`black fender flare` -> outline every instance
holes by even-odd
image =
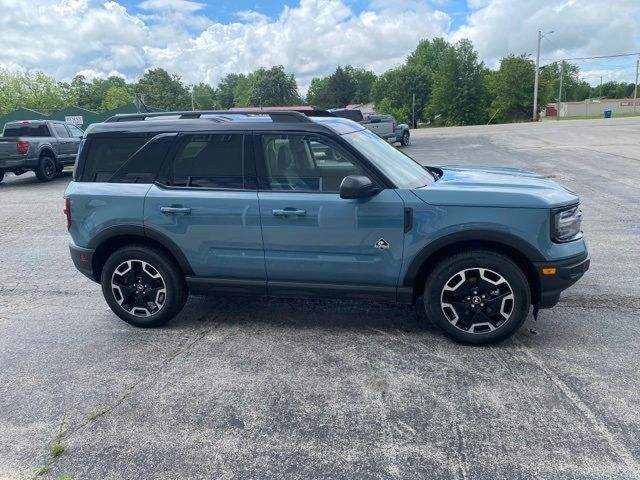
[[[107,227],[94,236],[89,243],[88,248],[97,249],[107,241],[114,238],[124,236],[130,236],[139,237],[143,239],[147,238],[159,244],[167,250],[174,258],[186,276],[193,276],[194,272],[186,257],[179,247],[168,237],[164,234],[152,228],[134,224],[126,224]]]
[[[467,230],[446,235],[431,242],[424,247],[419,252],[412,260],[402,280],[402,286],[413,288],[425,262],[436,252],[442,249],[459,243],[482,242],[497,244],[508,249],[516,251],[530,262],[537,262],[546,260],[543,254],[534,246],[520,237],[503,232],[487,230]]]

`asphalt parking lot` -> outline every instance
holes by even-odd
[[[109,311],[98,286],[76,272],[69,258],[62,195],[70,174],[43,185],[30,173],[19,177],[8,175],[0,187],[0,479],[32,478],[43,464],[50,468],[41,478],[106,479],[384,478],[479,479],[640,479],[640,118],[418,130],[406,151],[426,164],[464,163],[522,167],[543,173],[576,190],[583,197],[584,226],[592,256],[592,267],[583,280],[566,292],[556,309],[542,311],[537,322],[531,319],[515,337],[495,347],[466,347],[451,342],[430,325],[419,308],[379,303],[193,297],[179,317],[164,329],[142,330],[128,326]],[[56,459],[48,452],[56,442],[66,448]]]

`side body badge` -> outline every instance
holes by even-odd
[[[385,250],[389,248],[390,246],[388,242],[382,238],[381,238],[374,244],[375,248],[379,249],[380,250]]]

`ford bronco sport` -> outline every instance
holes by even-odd
[[[589,257],[581,229],[580,201],[574,192],[531,172],[511,169],[460,167],[424,167],[355,122],[320,112],[181,112],[117,116],[87,128],[72,181],[65,193],[71,256],[78,270],[101,285],[106,301],[117,316],[136,326],[147,327],[165,324],[181,310],[189,294],[217,293],[372,299],[411,303],[422,297],[428,318],[455,340],[473,344],[496,342],[516,332],[532,309],[553,307],[562,291],[576,282],[589,267]]]

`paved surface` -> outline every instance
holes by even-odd
[[[7,177],[0,187],[0,479],[31,478],[43,464],[50,467],[43,479],[69,475],[74,479],[187,478],[300,478],[621,479],[640,478],[640,299],[640,176],[639,119],[606,120],[424,130],[415,133],[408,152],[426,163],[469,163],[526,167],[552,176],[577,190],[583,197],[586,229],[593,258],[592,271],[563,297],[562,304],[528,323],[514,338],[496,347],[475,348],[454,344],[429,325],[418,307],[331,301],[293,301],[233,298],[194,298],[168,328],[142,331],[125,325],[108,310],[98,286],[76,273],[68,258],[62,196],[68,176],[40,185],[31,174]],[[48,452],[60,430],[65,451],[54,460]]]

